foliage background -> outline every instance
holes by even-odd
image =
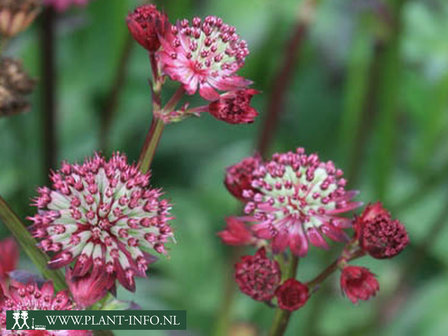
[[[448,168],[448,3],[443,0],[385,1],[386,6],[403,5],[394,11],[402,21],[402,29],[392,33],[386,16],[375,11],[380,1],[323,0],[316,3],[316,11],[293,69],[293,78],[285,94],[286,104],[270,151],[287,151],[303,145],[309,153],[315,151],[325,160],[332,159],[352,177],[350,186],[363,191],[358,198],[364,202],[380,199],[406,224],[411,238],[411,245],[396,259],[384,261],[360,259],[378,275],[382,289],[377,298],[354,306],[340,294],[337,275],[332,276],[304,308],[294,314],[287,335],[448,335],[447,228]],[[140,280],[135,294],[120,292],[120,297],[135,301],[146,309],[187,309],[189,335],[216,335],[217,318],[224,296],[225,281],[231,274],[226,262],[233,249],[222,245],[215,233],[224,227],[224,217],[239,212],[239,206],[222,185],[224,168],[252,153],[261,128],[272,85],[284,58],[286,41],[291,37],[302,1],[244,0],[172,0],[161,3],[171,19],[196,16],[217,15],[236,27],[240,35],[248,41],[251,52],[243,72],[264,93],[253,99],[262,116],[251,126],[234,126],[219,122],[207,115],[167,127],[153,165],[153,185],[164,188],[168,197],[173,200],[177,243],[171,250],[169,259],[163,258],[153,266],[149,279]],[[74,9],[59,16],[57,24],[58,113],[57,118],[58,160],[79,161],[99,149],[100,114],[128,34],[124,17],[138,2],[134,0],[94,0],[85,8]],[[39,84],[32,98],[33,108],[29,113],[0,120],[0,192],[23,218],[32,213],[29,204],[36,187],[45,183],[47,173],[43,168],[41,89]],[[124,88],[112,126],[107,154],[114,150],[125,152],[131,160],[136,160],[151,120],[150,99],[148,87],[149,67],[145,51],[134,43]],[[231,316],[244,335],[252,335],[252,327],[261,333],[269,327],[273,311],[237,292]],[[26,67],[36,78],[42,78],[38,21],[32,29],[10,43],[6,54],[22,57]],[[312,248],[308,257],[301,262],[298,279],[309,280],[332,259],[329,254]],[[33,268],[23,254],[20,267]],[[335,256],[342,246],[333,243]],[[146,334],[133,331],[116,335]],[[150,332],[155,335],[172,335],[167,332]],[[2,236],[8,235],[3,225],[0,230]],[[365,110],[370,119],[362,123]]]

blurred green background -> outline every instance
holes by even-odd
[[[224,227],[224,217],[240,212],[239,205],[223,187],[224,168],[253,153],[259,136],[270,99],[279,99],[270,95],[284,62],[288,43],[301,17],[306,30],[290,72],[291,78],[284,95],[285,105],[269,151],[287,151],[302,146],[345,169],[351,188],[362,190],[357,199],[365,202],[381,200],[407,227],[412,242],[402,254],[391,260],[379,261],[366,258],[355,262],[369,267],[379,278],[381,288],[378,297],[355,306],[341,294],[335,273],[304,307],[293,315],[287,335],[448,335],[448,243],[447,217],[448,193],[448,4],[445,0],[324,0],[313,2],[314,15],[304,13],[303,1],[293,0],[172,0],[160,2],[172,21],[184,17],[216,15],[233,25],[249,45],[251,53],[242,72],[262,94],[253,99],[261,115],[254,124],[238,126],[225,124],[205,115],[166,127],[153,166],[152,185],[163,188],[173,203],[177,244],[171,247],[169,258],[161,258],[149,273],[149,279],[138,280],[136,294],[120,292],[119,298],[136,301],[145,309],[187,309],[189,335],[222,335],[217,319],[226,295],[226,281],[231,275],[228,261],[233,249],[223,245],[215,234]],[[129,0],[94,0],[85,8],[75,8],[57,17],[57,160],[80,161],[100,148],[101,117],[128,35],[125,17],[139,2]],[[41,86],[38,82],[29,113],[0,119],[0,193],[23,218],[34,211],[28,206],[37,186],[47,183],[43,160]],[[150,94],[147,81],[150,74],[146,51],[133,42],[128,69],[115,116],[112,120],[107,155],[116,150],[126,153],[131,160],[137,159],[151,120]],[[253,335],[268,330],[274,310],[237,292],[232,307],[228,335]],[[10,43],[5,54],[21,57],[27,70],[36,78],[42,79],[39,20],[31,29]],[[299,280],[310,280],[337,255],[342,246],[334,243],[330,253],[313,248],[300,265]],[[115,333],[119,335],[179,335],[184,333],[131,331]],[[33,268],[23,254],[20,267]],[[175,90],[175,83],[167,87],[167,96]],[[2,225],[1,236],[9,235]]]

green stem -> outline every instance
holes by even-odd
[[[154,113],[152,122],[151,127],[148,133],[142,150],[140,156],[138,164],[139,168],[142,173],[147,173],[149,170],[153,159],[155,154],[156,149],[161,138],[164,127],[163,121],[157,118]]]
[[[272,336],[280,336],[284,335],[288,325],[292,312],[290,311],[284,310],[277,308],[275,312],[274,318],[271,329],[269,335]],[[283,280],[290,278],[295,278],[297,271],[299,259],[295,256],[293,256],[291,261],[283,275]]]
[[[55,288],[57,290],[65,289],[67,287],[64,278],[64,276],[60,270],[51,270],[47,268],[47,265],[49,260],[48,256],[36,247],[36,241],[30,234],[20,219],[9,206],[4,199],[0,195],[0,219],[14,236],[25,252],[36,266],[44,277],[52,280]]]

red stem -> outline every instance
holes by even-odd
[[[264,124],[257,146],[259,153],[264,157],[268,150],[275,132],[281,112],[283,111],[285,102],[285,96],[293,75],[295,62],[302,45],[307,29],[307,24],[300,20],[296,25],[294,29],[293,34],[287,44],[285,52],[285,59],[281,68],[274,79],[274,82],[267,109],[267,115]]]

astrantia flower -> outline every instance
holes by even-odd
[[[89,336],[93,334],[89,331],[81,331],[77,330],[73,331],[62,330],[54,331],[31,331],[22,331],[18,332],[5,329],[6,325],[6,310],[14,310],[16,314],[22,314],[21,310],[72,310],[74,306],[68,295],[65,291],[54,293],[54,289],[51,282],[46,282],[40,288],[36,283],[21,284],[17,283],[10,286],[4,297],[0,301],[1,314],[0,319],[2,330],[2,335],[26,335],[33,336],[37,335],[42,336]],[[28,317],[28,326],[31,326],[31,322]],[[20,320],[22,321],[26,320],[21,315]]]
[[[70,6],[75,5],[82,6],[86,5],[89,1],[90,0],[44,0],[44,4],[49,6],[53,6],[57,11],[62,12],[66,11]]]
[[[260,301],[270,301],[274,295],[275,291],[281,280],[281,272],[278,263],[274,260],[269,259],[266,255],[265,249],[261,247],[254,256],[243,256],[240,262],[235,265],[235,279],[241,291],[254,299]]]
[[[247,227],[245,223],[241,220],[235,217],[227,217],[226,220],[227,225],[225,230],[218,233],[224,243],[228,245],[247,245],[253,243],[255,240],[252,234]]]
[[[259,113],[254,108],[250,106],[250,102],[253,95],[258,94],[258,91],[253,89],[245,89],[243,90],[233,91],[222,94],[219,99],[209,104],[209,112],[216,118],[231,124],[241,124],[252,123]]]
[[[25,30],[33,22],[40,10],[40,0],[0,0],[0,34],[7,38],[15,35]]]
[[[376,295],[376,294],[379,289],[379,284],[377,280],[374,275],[367,268],[358,266],[345,266],[342,271],[340,281],[341,288],[348,298],[355,304],[360,300],[367,300],[371,297]]]
[[[302,307],[307,301],[309,297],[309,292],[308,287],[295,279],[291,278],[285,281],[276,291],[275,294],[277,298],[279,308],[290,311],[294,311]]]
[[[357,193],[345,190],[346,181],[342,178],[343,172],[335,167],[332,161],[321,162],[316,154],[306,155],[301,147],[296,152],[290,152],[283,154],[274,154],[271,160],[255,170],[251,189],[245,190],[242,195],[249,201],[246,205],[245,212],[250,216],[249,220],[255,222],[252,229],[259,238],[272,240],[272,248],[275,253],[279,253],[289,247],[294,255],[305,256],[308,250],[308,241],[314,245],[325,249],[329,246],[323,237],[324,235],[335,241],[344,241],[348,239],[342,229],[351,226],[351,221],[338,215],[358,207],[359,203],[350,201]]]
[[[192,95],[199,89],[200,95],[207,100],[214,101],[219,99],[219,95],[216,90],[228,91],[241,89],[247,87],[251,82],[235,74],[244,64],[245,57],[249,54],[246,42],[240,39],[235,32],[235,28],[224,23],[220,18],[213,16],[208,16],[203,21],[199,18],[194,18],[191,25],[186,19],[177,22],[164,36],[160,36],[162,47],[156,55],[161,65],[163,73],[167,75],[173,80],[181,82],[188,94]]]
[[[153,52],[159,49],[160,45],[159,36],[164,36],[165,30],[169,28],[168,23],[168,19],[166,15],[158,11],[155,5],[149,4],[151,5],[144,5],[136,8],[133,12],[129,14],[126,21],[130,32],[136,41],[146,49],[149,51]]]
[[[243,201],[247,201],[243,196],[243,190],[252,190],[254,193],[258,190],[252,187],[252,182],[254,178],[254,171],[259,168],[262,164],[262,160],[259,155],[255,155],[244,159],[240,162],[227,168],[224,183],[229,192],[237,198]]]
[[[390,213],[381,206],[383,205],[379,202],[372,205],[368,205],[361,216],[356,219],[355,224],[356,235],[363,250],[375,258],[390,258],[400,253],[407,245],[409,241],[408,235],[404,226],[399,220],[392,220]]]
[[[10,238],[6,238],[0,242],[0,279],[7,276],[9,272],[13,271],[16,267],[18,262],[19,256],[19,250],[17,244],[14,239]]]
[[[70,268],[67,268],[66,273],[66,281],[72,296],[78,307],[83,308],[89,307],[103,298],[108,293],[108,289],[113,285],[113,278],[106,272],[98,272],[95,274],[91,274],[81,277],[74,277]]]
[[[48,267],[55,268],[63,267],[73,263],[73,277],[82,277],[90,273],[105,272],[117,279],[128,290],[135,291],[134,275],[144,276],[148,266],[147,253],[154,252],[165,253],[164,244],[173,236],[171,228],[168,224],[170,205],[166,200],[161,200],[162,191],[149,188],[149,174],[142,174],[135,165],[129,165],[125,156],[117,153],[108,161],[96,154],[94,158],[86,160],[82,165],[63,163],[62,168],[50,176],[53,183],[52,188],[39,188],[39,197],[34,201],[39,210],[38,214],[31,218],[34,223],[32,230],[34,236],[41,239],[40,248],[47,252],[54,252]]]

